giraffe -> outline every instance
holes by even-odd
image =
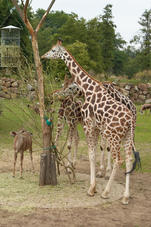
[[[58,120],[56,133],[55,142],[56,146],[58,145],[58,141],[60,136],[61,136],[62,130],[64,126],[64,122],[66,122],[68,126],[68,136],[67,140],[68,156],[68,166],[73,165],[74,169],[76,165],[77,153],[78,146],[79,140],[79,136],[77,128],[77,125],[80,124],[82,125],[82,113],[81,115],[82,101],[80,100],[76,100],[75,98],[75,94],[74,96],[72,95],[65,97],[62,96],[64,91],[70,82],[70,79],[69,82],[66,76],[63,89],[53,92],[54,97],[55,96],[58,96],[60,101],[60,104],[58,112]],[[73,160],[72,162],[71,151],[72,142],[74,142],[74,149]],[[80,97],[82,94],[81,95],[81,91],[77,86],[76,96]],[[69,168],[66,170],[70,173],[71,172],[70,168]]]
[[[119,102],[123,104],[132,112],[134,123],[134,130],[136,126],[136,118],[137,114],[136,107],[129,97],[126,96],[118,90],[116,89],[114,84],[110,82],[106,81],[107,82],[102,82],[103,85],[107,91],[111,96],[112,97]],[[105,173],[106,172],[105,178],[108,179],[111,171],[111,162],[110,149],[111,148],[107,147],[108,155],[107,161],[108,160],[107,164],[106,171],[105,171],[104,158],[104,151],[103,146],[100,146],[101,151],[100,165],[100,169],[97,174],[98,177],[100,177],[104,176],[104,171]],[[105,148],[106,144],[106,142],[104,146]],[[134,148],[133,148],[134,150],[136,149]]]
[[[63,60],[67,66],[73,79],[73,82],[76,82],[81,89],[84,95],[84,102],[82,106],[83,127],[85,132],[86,137],[88,146],[89,157],[90,165],[90,185],[87,194],[90,196],[94,196],[96,189],[96,178],[95,174],[96,170],[95,161],[95,153],[99,135],[101,133],[106,140],[109,145],[114,163],[111,175],[105,189],[101,194],[102,198],[108,198],[111,188],[112,183],[114,179],[118,168],[121,162],[120,152],[121,142],[124,141],[124,146],[126,166],[126,181],[125,188],[122,201],[123,204],[128,204],[130,194],[129,189],[130,179],[130,175],[132,168],[132,146],[134,146],[134,122],[132,114],[130,110],[123,104],[115,100],[109,95],[107,91],[102,84],[91,76],[80,66],[72,55],[63,46],[61,40],[58,40],[57,44],[52,47],[47,53],[42,56],[43,59],[57,59],[59,58]]]
[[[110,82],[106,81],[104,82],[102,82],[102,84],[106,89],[107,91],[113,98],[121,103],[122,103],[132,112],[135,125],[136,127],[136,108],[133,102],[126,96],[116,89],[114,84]],[[105,179],[108,179],[110,175],[111,171],[111,159],[110,148],[105,146],[107,146],[107,145],[105,140],[103,139],[102,138],[100,148],[101,152],[100,161],[100,169],[97,173],[97,177],[104,177],[105,174]],[[75,83],[68,82],[68,87],[66,88],[62,91],[62,95],[65,97],[70,96],[75,97],[75,96],[79,97],[79,93],[81,97],[81,91],[78,85]],[[107,162],[106,171],[105,168],[104,152],[106,147],[107,151],[107,155],[108,154],[107,158]],[[67,80],[67,79],[68,78],[64,79]],[[79,111],[81,111],[80,109]]]

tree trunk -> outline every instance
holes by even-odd
[[[32,39],[32,45],[34,56],[35,63],[37,75],[38,77],[38,88],[39,92],[38,93],[39,97],[40,109],[40,113],[41,121],[43,136],[43,153],[41,154],[40,169],[40,175],[39,184],[40,186],[44,185],[48,184],[46,185],[52,184],[50,185],[55,185],[57,184],[56,171],[55,156],[52,151],[51,147],[52,141],[52,127],[47,125],[44,119],[44,89],[42,71],[42,66],[40,60],[38,47],[37,38],[35,34],[33,34]]]

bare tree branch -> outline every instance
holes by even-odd
[[[29,0],[26,0],[24,8],[24,20],[26,24],[28,19],[27,16],[27,9],[29,2]]]
[[[36,30],[36,34],[37,33],[42,25],[45,19],[53,5],[55,1],[56,0],[52,0],[48,8],[43,16],[41,20],[36,28],[35,32]]]
[[[29,0],[26,1],[24,11],[22,10],[18,4],[17,0],[11,0],[18,12],[21,18],[25,24],[29,31],[31,35],[32,34],[33,34],[34,31],[31,24],[28,19],[26,14],[27,8],[29,1]]]

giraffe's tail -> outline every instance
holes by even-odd
[[[132,173],[136,168],[137,165],[139,167],[137,168],[142,168],[141,165],[141,161],[139,152],[136,151],[134,143],[132,148],[135,160],[134,160],[132,168],[130,171],[125,173],[125,175],[128,174]]]

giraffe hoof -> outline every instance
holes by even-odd
[[[109,197],[108,192],[103,192],[101,195],[102,198],[104,199],[108,199]]]
[[[20,176],[20,179],[23,180],[24,179],[23,176]]]
[[[128,205],[129,199],[128,197],[123,197],[122,202],[123,205]]]
[[[93,197],[94,195],[94,193],[90,193],[88,190],[87,194],[88,196]]]
[[[91,196],[95,196],[94,195],[97,191],[96,192],[96,187],[94,187],[90,186],[89,191],[88,189],[87,195],[93,197]]]
[[[12,177],[15,178],[14,174]]]

